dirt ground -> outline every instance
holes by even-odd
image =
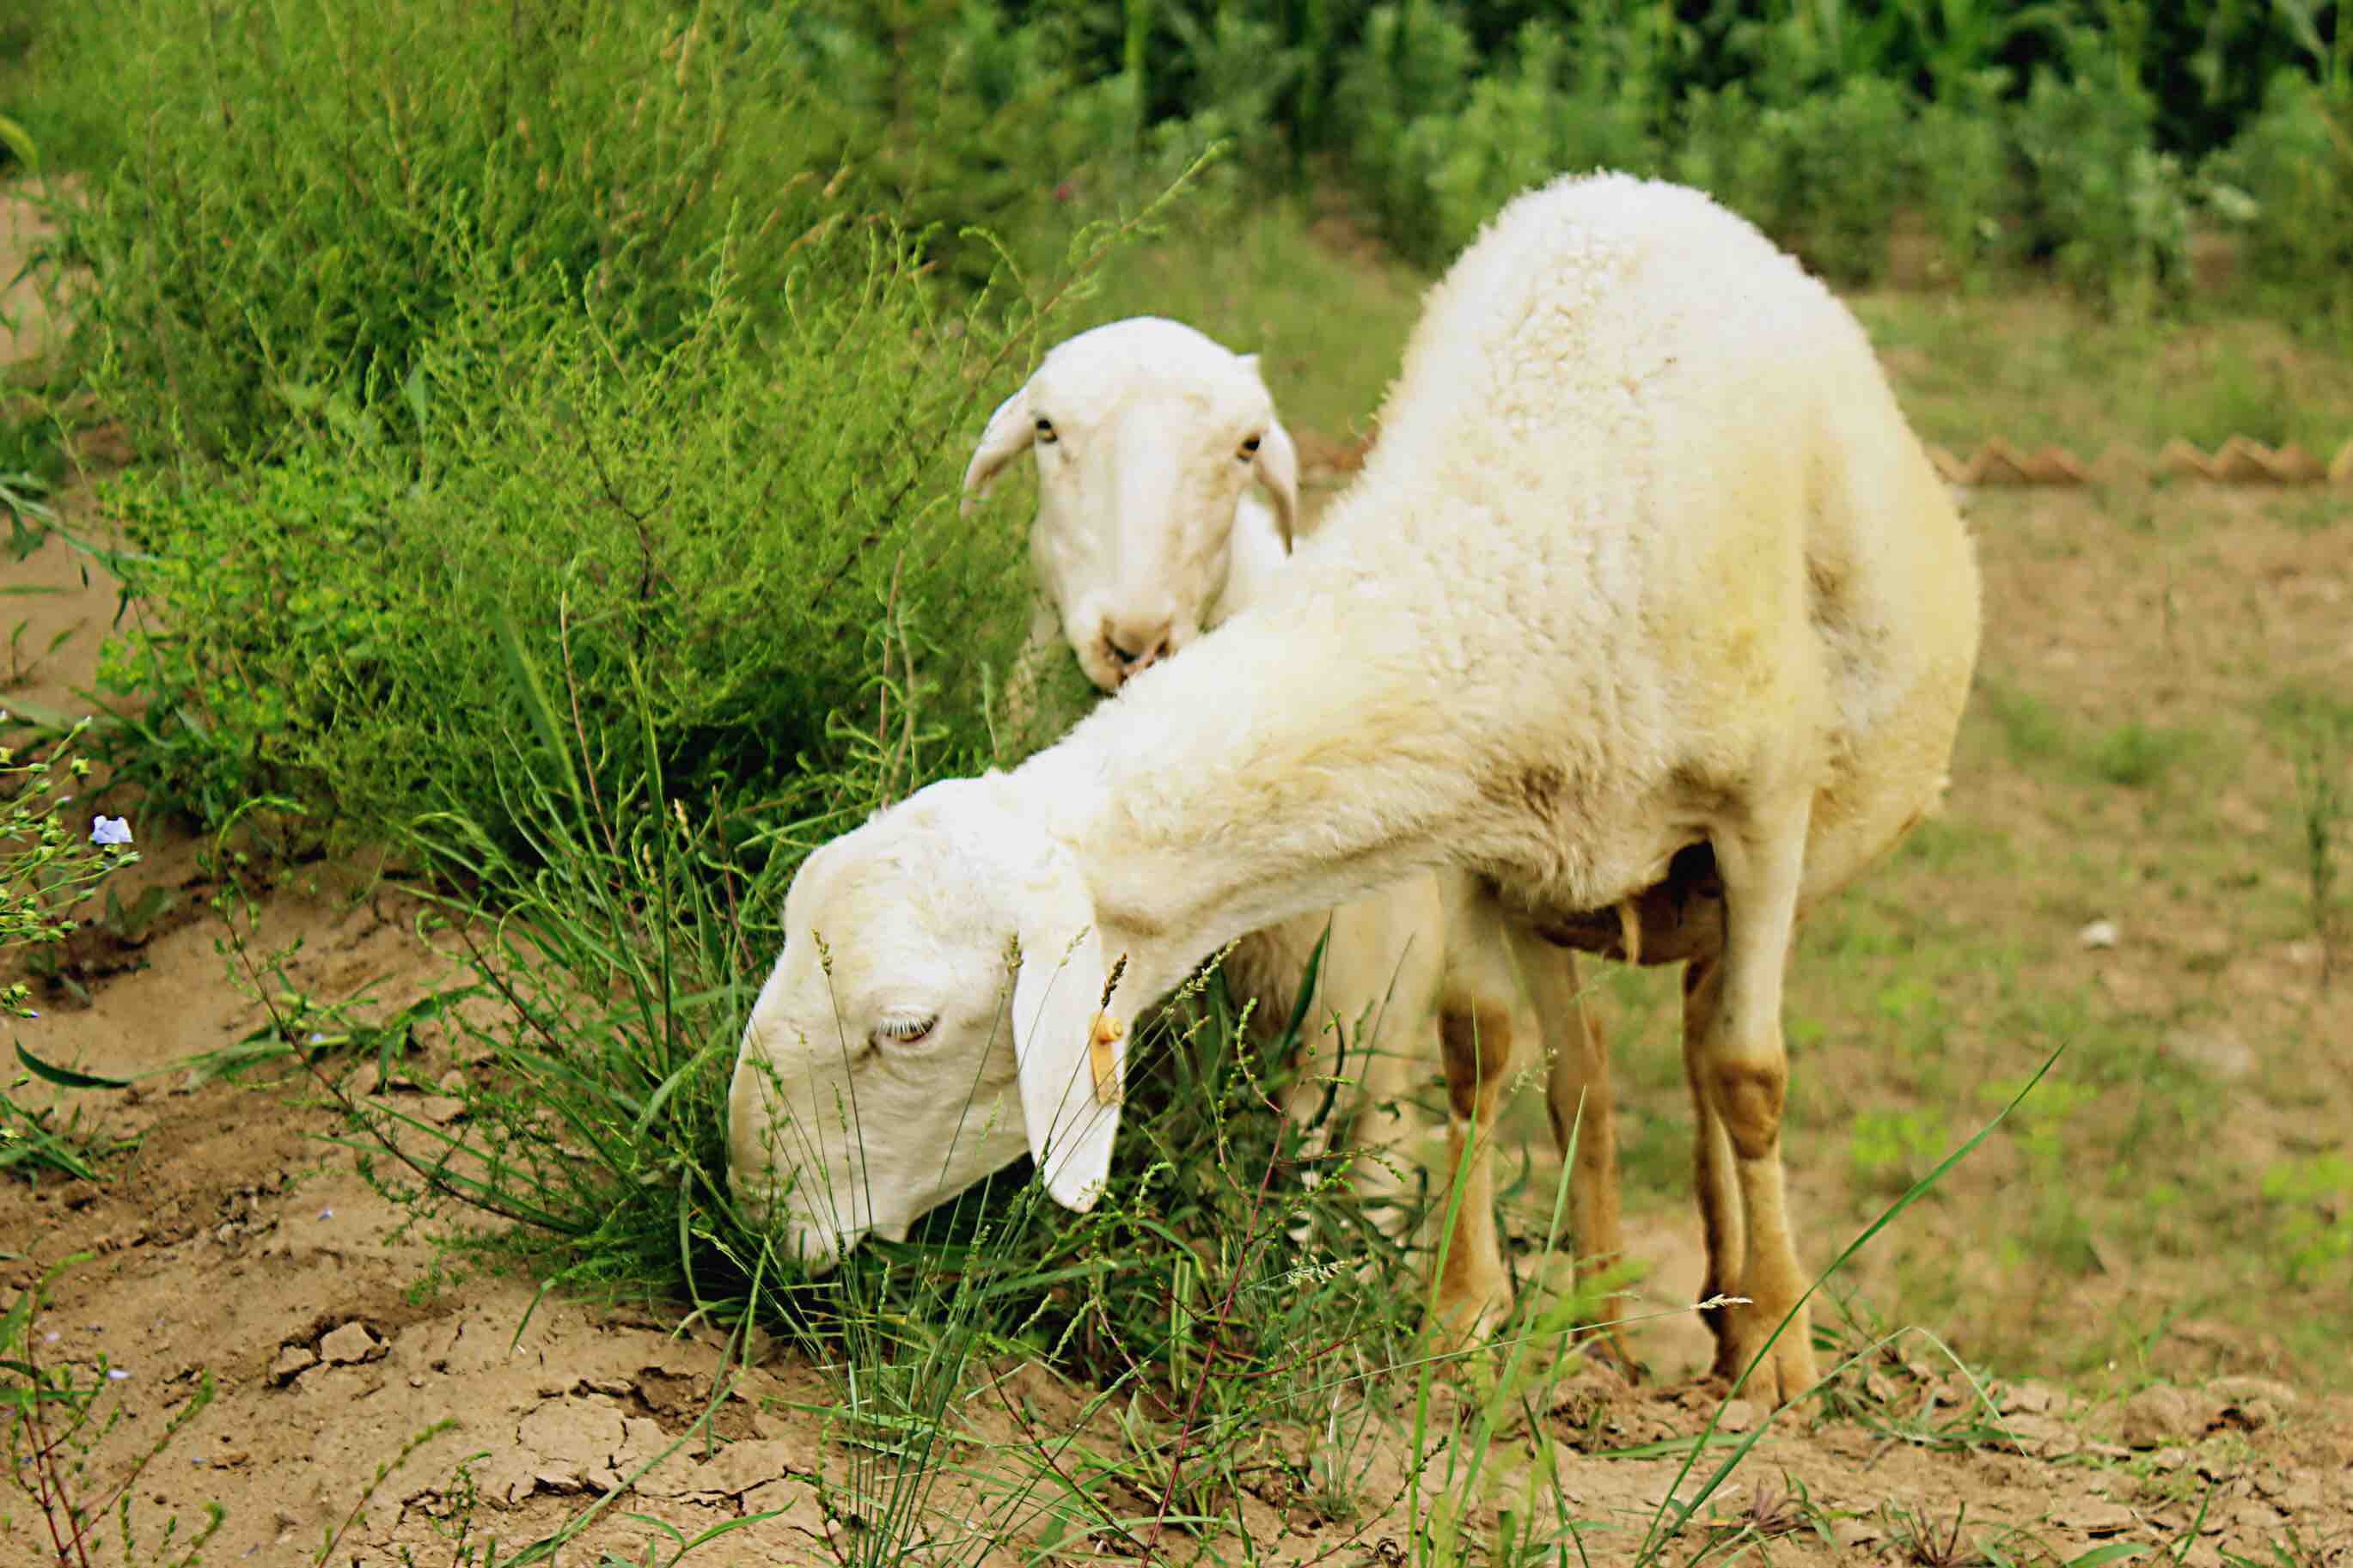
[[[218,1394],[143,1476],[133,1500],[142,1539],[217,1500],[227,1515],[206,1562],[306,1564],[348,1517],[332,1561],[353,1567],[459,1562],[459,1524],[512,1550],[550,1532],[656,1462],[555,1560],[589,1565],[754,1512],[776,1516],[696,1552],[691,1563],[860,1561],[857,1522],[819,1509],[817,1477],[843,1480],[848,1453],[825,1435],[828,1384],[817,1368],[774,1351],[730,1378],[722,1337],[670,1310],[594,1310],[517,1278],[440,1273],[432,1246],[363,1179],[325,1100],[300,1077],[266,1086],[193,1081],[170,1065],[240,1039],[264,1016],[222,950],[202,847],[137,819],[142,863],[122,876],[122,897],[164,888],[173,904],[138,942],[97,940],[79,952],[88,1002],[52,994],[16,1037],[47,1059],[142,1080],[132,1091],[82,1095],[83,1126],[136,1146],[109,1163],[104,1185],[0,1181],[0,1294],[12,1298],[58,1259],[80,1252],[32,1337],[43,1362],[108,1360],[123,1421],[99,1448],[94,1473],[109,1477],[153,1442],[208,1373]],[[2271,1375],[2189,1375],[2120,1401],[2088,1384],[2023,1379],[1990,1390],[2005,1435],[1963,1436],[1942,1449],[1892,1435],[1901,1417],[1968,1415],[1972,1391],[1915,1345],[1871,1372],[1869,1406],[1889,1419],[1784,1417],[1666,1558],[1682,1562],[1746,1530],[1767,1561],[2067,1561],[2099,1547],[2138,1542],[2212,1564],[2228,1553],[2300,1563],[2353,1562],[2353,1400]],[[1687,1316],[1640,1331],[1654,1379],[1633,1388],[1598,1370],[1576,1375],[1540,1419],[1565,1450],[1564,1477],[1593,1562],[1630,1561],[1645,1521],[1676,1482],[1678,1458],[1599,1456],[1700,1432],[1714,1406],[1679,1379],[1704,1337]],[[391,1002],[441,981],[451,961],[417,933],[410,903],[319,868],[296,873],[260,902],[252,947],[301,943],[287,972],[301,987],[340,997],[372,984]],[[2082,590],[2002,543],[2080,528],[2081,497],[2002,499],[2015,512],[1989,546],[2007,659],[2074,664],[2118,658],[2101,616],[2051,613],[2050,596]],[[1366,1516],[1335,1525],[1273,1489],[1244,1505],[1251,1544],[1216,1542],[1226,1561],[1404,1562],[1405,1446],[1400,1436],[1369,1447]],[[1,699],[79,712],[115,601],[105,576],[55,538],[9,580],[63,591],[18,601],[33,648],[70,629],[61,648]],[[1661,1306],[1688,1300],[1698,1282],[1698,1227],[1687,1205],[1660,1202],[1637,1213],[1633,1247],[1656,1266],[1644,1289]],[[0,1489],[0,1560],[27,1565],[53,1561],[38,1513]],[[377,1092],[429,1119],[453,1112],[433,1086],[457,1061],[432,1057]],[[1799,1143],[1791,1165],[1819,1248],[1842,1209]],[[1077,1404],[1037,1368],[1003,1368],[1004,1382],[1048,1423]],[[1620,1092],[1670,1124],[1684,1113],[1673,1097],[1637,1081]],[[977,1437],[1013,1436],[1003,1402],[971,1415]],[[79,491],[66,502],[76,526],[99,526]],[[2126,952],[2145,979],[2169,960]],[[1492,1498],[1476,1510],[1483,1540],[1497,1518]],[[1739,1405],[1725,1425],[1746,1428],[1761,1413]],[[380,1486],[378,1470],[428,1432]]]

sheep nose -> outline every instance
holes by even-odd
[[[1156,628],[1138,634],[1131,628],[1116,631],[1106,628],[1104,643],[1122,681],[1168,656],[1170,651],[1171,629],[1169,623],[1162,622]]]

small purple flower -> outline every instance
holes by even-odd
[[[106,1376],[111,1381],[121,1381],[129,1379],[132,1374],[129,1371],[123,1369],[111,1367],[107,1370]]]
[[[132,835],[126,817],[109,817],[101,815],[95,818],[91,830],[91,842],[96,845],[110,846],[129,845],[132,840]]]
[[[317,1217],[320,1221],[331,1220],[333,1216],[333,1211],[332,1207],[321,1209]]]

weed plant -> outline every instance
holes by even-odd
[[[475,292],[416,362],[401,397],[409,439],[393,440],[384,416],[334,395],[318,403],[280,460],[227,485],[163,469],[128,474],[111,492],[132,547],[108,558],[141,606],[134,626],[109,648],[100,689],[145,703],[115,734],[117,765],[167,803],[216,825],[254,796],[283,793],[367,829],[452,812],[514,847],[519,828],[495,786],[499,762],[530,721],[511,677],[508,633],[562,648],[576,695],[562,721],[603,764],[631,771],[645,755],[643,725],[675,794],[727,815],[833,756],[885,652],[870,633],[887,605],[897,637],[913,648],[949,647],[934,710],[969,748],[985,741],[985,680],[1009,650],[1020,580],[1017,539],[956,524],[951,485],[965,427],[1024,371],[1037,320],[1003,332],[940,306],[893,230],[845,221],[807,237],[784,288],[787,314],[766,330],[756,324],[733,238],[721,239],[673,347],[627,351],[597,317],[503,285],[493,259],[471,250]]]
[[[58,1275],[90,1259],[83,1254],[51,1267],[0,1315],[0,1486],[20,1494],[41,1526],[59,1568],[83,1568],[111,1561],[167,1568],[192,1568],[203,1560],[203,1549],[225,1521],[216,1503],[185,1527],[175,1515],[144,1536],[136,1520],[140,1477],[215,1398],[215,1382],[206,1371],[153,1440],[137,1448],[126,1466],[100,1466],[96,1452],[115,1434],[124,1416],[121,1404],[109,1398],[113,1380],[124,1375],[110,1366],[104,1352],[81,1362],[50,1351],[57,1335],[40,1331],[40,1315]]]
[[[394,440],[418,434],[408,388],[445,330],[479,313],[491,279],[516,312],[566,304],[586,310],[615,356],[689,343],[704,321],[714,248],[728,237],[738,308],[786,317],[812,287],[808,231],[848,212],[887,211],[909,232],[1005,220],[1015,209],[1053,212],[1050,187],[1086,134],[1045,39],[1033,28],[997,35],[935,0],[907,0],[888,18],[861,5],[684,8],[659,0],[527,0],[489,8],[457,0],[404,0],[388,7],[324,0],[266,6],[160,0],[97,0],[57,19],[43,47],[42,97],[54,139],[87,146],[88,200],[69,203],[65,264],[89,270],[78,300],[88,374],[143,450],[231,457],[275,450],[322,398],[376,413]],[[866,264],[855,247],[817,253],[845,270],[853,295]]]
[[[23,752],[0,744],[0,1016],[27,1023],[39,1017],[26,974],[36,973],[79,924],[76,912],[100,891],[109,875],[139,858],[120,819],[93,836],[97,823],[82,826],[88,811],[66,812],[78,783],[90,776],[90,763],[74,752],[89,725],[87,721]],[[21,1101],[17,1096],[34,1076],[49,1079],[64,1087],[91,1087],[100,1080],[48,1067],[18,1044],[7,1087],[0,1089],[0,1172],[38,1179],[45,1174],[96,1180],[99,1151],[80,1129],[79,1109],[61,1121],[48,1106]]]

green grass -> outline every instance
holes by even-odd
[[[1162,243],[1135,247],[1107,270],[1100,288],[1072,312],[1071,330],[1134,314],[1159,314],[1185,321],[1239,353],[1259,353],[1261,373],[1285,421],[1335,439],[1367,431],[1381,392],[1397,371],[1406,340],[1419,314],[1425,278],[1358,235],[1337,215],[1316,218],[1303,201],[1287,198],[1234,212],[1178,210],[1175,231]]]
[[[2153,458],[2165,443],[2179,437],[2210,452],[2233,434],[2273,445],[2297,442],[2327,462],[2353,435],[2353,359],[2297,335],[2274,318],[2208,308],[2184,323],[2103,320],[2050,289],[2028,286],[1996,298],[1871,292],[1852,301],[1889,365],[1905,411],[1923,438],[1964,452],[1996,436],[2025,450],[2055,442],[2090,463],[2113,446]]]

